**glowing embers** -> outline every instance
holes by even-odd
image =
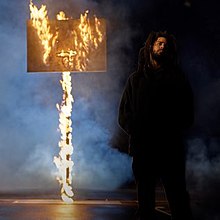
[[[98,19],[95,15],[90,19],[88,10],[84,13],[80,15],[80,18],[75,20],[67,18],[64,12],[62,11],[57,14],[57,20],[49,20],[47,14],[46,6],[43,4],[39,10],[32,2],[30,4],[31,18],[27,23],[27,48],[28,64],[27,68],[28,72],[62,72],[66,71],[77,72],[83,71],[84,72],[102,72],[106,71],[106,27],[104,19]]]

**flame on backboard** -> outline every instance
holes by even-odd
[[[48,58],[51,51],[51,41],[55,42],[54,41],[54,37],[53,34],[50,33],[50,27],[48,18],[47,13],[46,6],[44,5],[43,4],[39,10],[38,9],[31,0],[29,7],[30,5],[30,19],[31,17],[33,27],[37,30],[37,32],[38,36],[43,47],[43,61],[46,65],[48,62]]]
[[[28,29],[27,28],[28,54],[28,72],[62,72],[66,71],[75,72],[101,72],[106,71],[106,52],[105,23],[104,19],[99,19],[95,16],[90,18],[88,10],[81,14],[79,19],[69,19],[62,10],[56,16],[57,20],[49,20],[47,13],[46,6],[43,4],[39,10],[31,0],[30,4],[31,20],[27,23]]]

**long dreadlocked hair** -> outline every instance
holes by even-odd
[[[156,32],[152,31],[148,36],[148,37],[145,43],[144,47],[142,47],[139,53],[138,70],[138,72],[144,70],[145,66],[149,66],[151,65],[150,60],[150,55],[152,52],[153,47],[154,43],[159,37],[163,37],[166,38],[167,42],[167,53],[168,57],[167,62],[166,64],[170,66],[176,67],[178,64],[177,53],[176,40],[174,36],[170,34],[169,35],[167,31],[162,31]]]

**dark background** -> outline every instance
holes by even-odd
[[[172,0],[166,1],[155,0],[157,1],[127,1],[126,4],[122,1],[117,4],[121,4],[128,8],[129,13],[128,18],[131,28],[135,33],[131,41],[131,47],[122,48],[126,54],[129,54],[129,62],[127,63],[130,71],[126,72],[122,78],[122,84],[125,84],[127,77],[137,68],[137,63],[138,51],[143,45],[150,31],[166,30],[174,35],[177,39],[178,51],[181,65],[191,84],[194,93],[195,115],[195,121],[186,138],[186,143],[188,152],[187,157],[187,185],[193,199],[198,200],[198,204],[206,213],[200,214],[205,219],[219,219],[218,205],[220,197],[220,132],[220,87],[219,54],[220,46],[219,42],[220,38],[220,16],[218,10],[220,4],[216,1],[198,1],[200,0],[185,1],[181,0],[177,1]],[[118,146],[122,152],[127,152],[128,148],[128,139],[125,133],[119,127],[113,139],[113,145]]]
[[[49,18],[54,20],[56,14],[61,10],[65,11],[68,17],[76,18],[87,9],[90,9],[90,14],[107,19],[107,53],[108,71],[104,73],[72,73],[74,103],[72,112],[74,153],[72,157],[75,163],[74,170],[74,187],[79,188],[112,190],[133,181],[131,169],[131,159],[127,154],[127,137],[118,126],[117,119],[119,101],[127,78],[136,69],[139,49],[143,46],[148,35],[151,31],[166,30],[176,36],[181,65],[189,80],[193,90],[195,102],[195,122],[189,133],[186,143],[188,148],[187,163],[187,182],[191,194],[205,202],[213,212],[212,219],[219,217],[217,210],[220,192],[220,89],[219,54],[220,46],[219,5],[218,1],[192,0],[187,2],[183,0],[149,0],[141,1],[103,0],[95,1],[81,0],[69,1],[40,0],[32,2],[39,7],[43,4],[47,5]],[[1,0],[0,5],[0,61],[1,65],[0,96],[0,177],[0,191],[12,191],[35,188],[40,189],[59,189],[58,184],[55,179],[56,169],[53,163],[53,156],[57,155],[59,151],[57,144],[60,138],[60,134],[57,130],[58,124],[58,113],[55,106],[61,101],[62,93],[59,81],[61,77],[60,73],[43,73],[35,74],[27,73],[26,49],[26,21],[29,17],[29,1],[25,0],[18,1],[14,0],[9,1]]]
[[[191,1],[175,0],[163,1],[157,0],[155,1],[126,1],[126,3],[120,0],[117,4],[122,5],[128,9],[129,13],[128,18],[130,26],[134,33],[130,45],[125,45],[121,49],[124,53],[129,54],[129,61],[125,64],[129,65],[122,78],[122,84],[125,84],[127,77],[137,68],[137,58],[139,49],[143,46],[148,34],[152,31],[166,30],[175,36],[177,40],[178,50],[180,62],[182,67],[190,81],[193,90],[195,102],[195,122],[189,133],[190,136],[199,137],[207,139],[212,138],[218,138],[220,133],[219,111],[220,99],[220,93],[218,88],[219,82],[219,67],[218,69],[220,43],[218,43],[220,38],[220,28],[218,24],[220,20],[217,1]]]

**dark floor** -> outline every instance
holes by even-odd
[[[103,191],[75,190],[74,203],[70,205],[64,204],[60,199],[59,192],[54,191],[46,192],[36,190],[17,192],[0,192],[0,220],[135,220],[135,213],[137,209],[136,192],[134,188],[124,189],[125,188],[114,191]],[[207,198],[202,197],[202,195],[194,194],[192,197],[192,206],[195,218],[195,220],[220,220],[219,204],[219,196]],[[156,194],[157,195],[156,202],[157,220],[170,220],[169,207],[164,193],[163,188],[157,187]]]
[[[120,189],[120,190],[108,192],[104,191],[75,190],[74,203],[70,205],[66,205],[60,200],[59,195],[53,192],[32,191],[14,192],[16,193],[9,192],[0,193],[0,220],[135,220],[136,218],[135,213],[137,209],[136,193],[134,189]],[[170,219],[168,207],[163,192],[158,192],[157,208],[156,206],[158,220],[168,220]]]

